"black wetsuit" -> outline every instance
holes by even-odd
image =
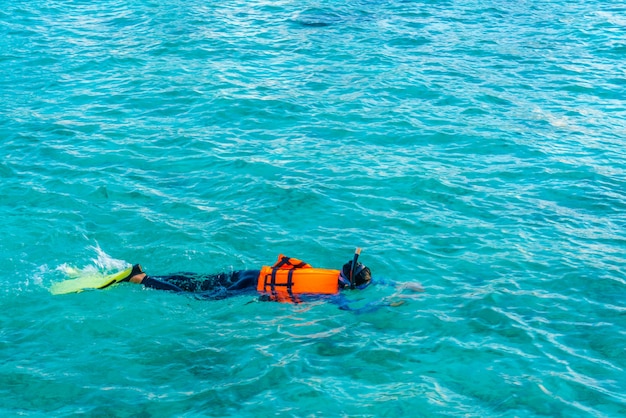
[[[199,297],[205,299],[220,299],[244,293],[250,293],[256,290],[257,282],[260,270],[242,270],[229,273],[207,274],[181,273],[165,276],[145,277],[142,282],[145,287],[176,292],[187,292],[196,294]]]
[[[217,300],[244,294],[257,294],[256,287],[261,270],[243,270],[230,273],[207,274],[180,273],[164,276],[145,277],[142,282],[145,287],[162,290],[189,293],[195,297],[201,299]],[[353,311],[359,313],[371,312],[389,304],[376,301],[368,303],[364,306],[355,309],[349,306],[349,300],[342,294],[334,295],[308,295],[300,301],[316,299],[323,299],[338,305],[339,309]],[[260,300],[273,300],[262,294]],[[362,289],[368,286],[369,282],[357,288]],[[386,282],[382,280],[381,284],[391,284]]]

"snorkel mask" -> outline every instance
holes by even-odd
[[[365,288],[369,284],[371,277],[371,273],[368,267],[357,261],[361,251],[361,248],[357,248],[354,255],[353,259],[344,265],[341,271],[340,277],[340,281],[344,287],[349,287],[351,290],[356,288],[361,289]]]

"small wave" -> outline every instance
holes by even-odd
[[[94,246],[90,246],[89,249],[95,252],[95,257],[91,259],[91,264],[79,268],[71,264],[64,263],[57,267],[56,270],[71,278],[80,276],[86,274],[105,274],[110,272],[122,270],[128,267],[131,264],[123,260],[116,259],[109,255],[97,244]]]

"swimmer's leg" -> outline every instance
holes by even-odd
[[[164,281],[158,280],[148,276],[145,276],[141,282],[142,285],[146,287],[161,290],[165,290],[177,292],[183,292],[184,290],[177,286],[171,283]]]
[[[221,289],[232,291],[238,291],[256,287],[257,282],[260,270],[244,270],[231,273],[205,274],[185,273],[181,273],[165,276],[161,276],[149,277],[141,269],[139,273],[134,275],[128,279],[131,282],[141,284],[147,287],[162,290],[168,290],[178,292],[200,292],[215,291]]]
[[[185,292],[195,293],[211,291],[228,287],[232,282],[232,273],[203,274],[191,273],[178,273],[170,275],[150,277],[149,284],[163,288],[163,286],[173,286]],[[155,283],[155,281],[162,284]]]
[[[172,284],[178,287],[184,291],[193,293],[210,291],[225,286],[225,283],[229,283],[231,274],[229,273],[207,274],[185,273],[170,274],[172,275],[154,277],[158,280]]]
[[[242,290],[256,287],[258,279],[260,272],[259,270],[244,270],[240,271],[236,271],[233,273],[232,280],[234,283],[230,286],[228,288],[229,291],[236,290]]]
[[[160,280],[149,277],[143,270],[140,265],[136,264],[133,268],[133,270],[130,275],[126,280],[132,283],[141,284],[146,287],[161,290],[167,290],[177,292],[181,292],[184,290],[179,287],[173,284]]]

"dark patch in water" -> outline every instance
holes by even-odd
[[[331,23],[323,22],[319,22],[311,21],[313,22],[305,21],[295,21],[302,26],[309,27],[324,27],[331,26]]]
[[[334,13],[323,10],[317,9],[309,9],[294,17],[293,22],[301,26],[306,27],[312,27],[314,28],[331,26],[342,21],[342,17]]]

